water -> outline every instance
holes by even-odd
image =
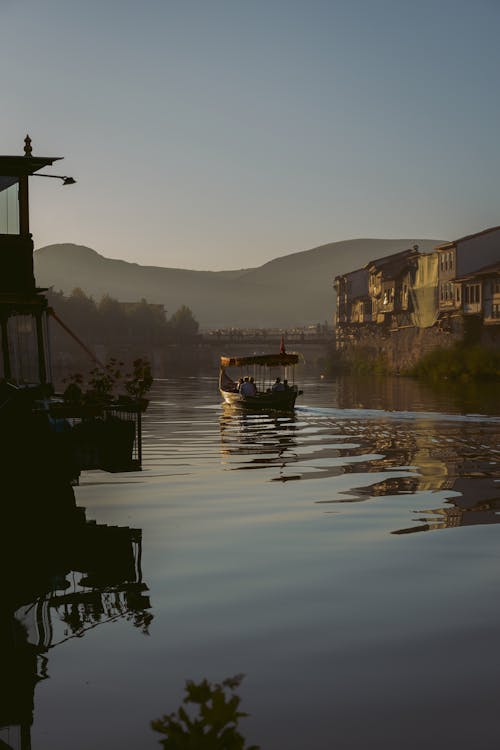
[[[113,475],[90,471],[83,476],[76,499],[98,523],[125,525],[143,529],[142,576],[149,588],[151,622],[119,615],[93,619],[74,639],[58,608],[51,609],[52,643],[63,642],[46,652],[45,676],[36,688],[32,745],[33,749],[157,748],[159,737],[149,729],[149,721],[180,706],[186,678],[218,681],[240,672],[246,675],[239,692],[251,717],[242,721],[243,735],[266,750],[353,748],[497,748],[500,727],[496,692],[500,662],[500,513],[500,411],[495,390],[432,391],[407,380],[308,382],[295,414],[241,414],[221,405],[212,379],[157,382],[145,424],[144,472]],[[67,576],[75,591],[79,581]]]

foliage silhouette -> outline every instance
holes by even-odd
[[[245,675],[239,674],[225,680],[221,683],[211,683],[205,679],[198,683],[188,680],[185,687],[186,694],[182,704],[192,704],[198,707],[198,715],[192,717],[182,705],[175,713],[171,713],[151,722],[152,729],[166,736],[159,743],[167,750],[259,750],[258,746],[254,745],[245,747],[245,739],[238,730],[239,720],[250,715],[238,710],[241,699],[235,692]]]
[[[81,373],[73,374],[62,380],[69,383],[63,394],[66,403],[74,404],[99,405],[103,406],[110,403],[118,398],[122,400],[141,400],[152,387],[153,381],[150,362],[146,359],[140,357],[132,362],[132,372],[124,375],[121,369],[125,364],[112,357],[103,368],[97,367],[93,368],[85,378]],[[125,390],[126,396],[121,394]]]
[[[47,295],[50,305],[58,316],[84,343],[89,348],[97,352],[99,347],[104,348],[108,356],[124,360],[129,368],[133,359],[140,357],[152,359],[154,350],[164,350],[170,346],[190,350],[197,338],[199,325],[189,307],[183,306],[168,318],[162,305],[150,304],[144,299],[138,302],[122,303],[106,294],[98,304],[77,287],[69,296],[51,289]],[[51,343],[56,369],[60,360],[63,372],[68,373],[68,366],[83,367],[89,358],[60,326],[53,324],[51,328]]]

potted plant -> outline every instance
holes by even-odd
[[[149,403],[148,399],[144,398],[145,394],[151,389],[153,382],[153,378],[151,370],[151,365],[147,359],[137,358],[133,363],[133,368],[132,372],[126,375],[123,384],[127,395],[118,396],[118,403],[133,403],[137,405],[141,411],[145,411]]]

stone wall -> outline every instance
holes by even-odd
[[[472,345],[479,344],[492,348],[500,348],[500,325],[484,326],[479,319],[468,320],[461,316],[455,316],[428,328],[404,327],[395,330],[381,324],[357,324],[344,329],[341,346],[337,353],[343,363],[347,366],[365,361],[387,369],[392,372],[402,372],[412,367],[425,355],[437,348],[449,348],[457,343],[466,341]]]

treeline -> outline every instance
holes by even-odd
[[[98,303],[79,288],[75,288],[69,296],[51,289],[47,294],[49,304],[65,324],[87,343],[92,345],[119,346],[131,347],[139,343],[141,348],[182,342],[194,338],[198,333],[199,325],[189,307],[183,305],[169,319],[164,311],[162,305],[150,304],[144,299],[136,303],[122,303],[108,295],[103,296]]]
[[[106,294],[98,303],[78,287],[69,295],[52,290],[47,293],[49,304],[56,315],[102,363],[112,358],[122,360],[128,365],[139,357],[155,363],[156,372],[162,374],[177,363],[190,358],[190,351],[196,349],[199,325],[189,307],[182,306],[168,318],[162,305],[150,304],[145,300],[133,303],[122,303]],[[71,373],[88,370],[92,362],[84,348],[79,344],[55,320],[51,320],[49,335],[54,379],[59,382]],[[175,355],[168,353],[175,351]]]

